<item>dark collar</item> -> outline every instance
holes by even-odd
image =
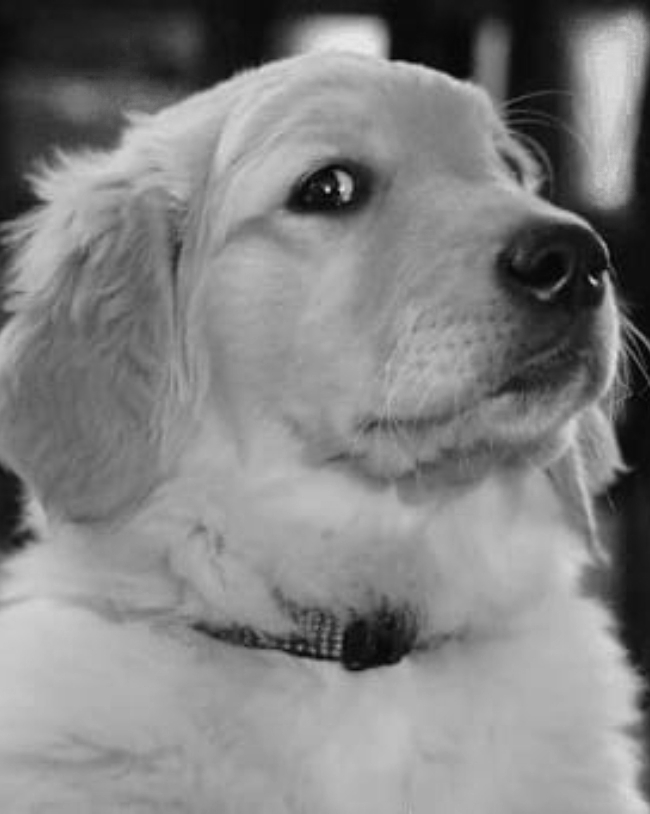
[[[351,615],[343,619],[330,612],[317,609],[300,609],[287,605],[293,624],[293,629],[285,634],[268,633],[249,626],[223,625],[201,622],[192,625],[195,630],[224,642],[248,648],[277,650],[298,657],[337,662],[348,670],[357,671],[395,664],[418,647],[418,627],[416,615],[411,609],[384,607],[368,615]]]

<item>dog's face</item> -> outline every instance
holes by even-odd
[[[535,171],[482,92],[438,74],[407,66],[363,63],[314,69],[248,113],[217,157],[210,203],[215,221],[225,223],[225,236],[214,244],[209,286],[217,390],[232,400],[231,411],[250,438],[261,418],[296,438],[309,460],[347,462],[370,474],[391,478],[428,465],[453,466],[460,459],[510,457],[555,448],[570,417],[604,390],[611,378],[616,350],[616,317],[606,272],[609,258],[598,238],[576,218],[543,202],[535,193]]]
[[[426,469],[457,477],[460,469],[476,472],[522,460],[551,460],[567,444],[574,418],[604,393],[613,376],[617,350],[617,323],[604,246],[585,223],[538,197],[534,167],[480,90],[423,68],[340,56],[318,56],[270,66],[160,114],[136,129],[117,154],[62,170],[49,181],[47,209],[27,224],[17,262],[18,285],[28,288],[3,348],[2,448],[10,463],[49,501],[76,516],[101,516],[165,477],[197,428],[211,422],[238,457],[262,462],[291,457],[306,467],[341,468],[369,478],[394,479]]]

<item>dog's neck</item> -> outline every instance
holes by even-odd
[[[505,624],[576,576],[581,558],[580,542],[569,528],[547,478],[540,471],[490,477],[476,487],[424,501],[405,502],[394,487],[369,487],[337,473],[285,471],[272,478],[234,477],[221,481],[199,467],[161,488],[148,505],[122,525],[101,530],[50,523],[46,528],[47,545],[37,547],[11,567],[19,578],[13,581],[15,597],[53,595],[95,606],[102,602],[126,617],[154,615],[209,629],[252,629],[275,641],[295,634],[300,627],[278,595],[300,611],[317,611],[346,625],[353,619],[369,620],[383,606],[394,612],[405,607],[418,618],[418,640],[433,641],[464,632]]]

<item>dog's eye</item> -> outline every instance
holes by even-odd
[[[499,154],[503,165],[508,173],[516,183],[522,186],[525,186],[527,181],[527,174],[526,169],[515,155],[505,150],[501,150]]]
[[[322,168],[314,172],[301,180],[293,191],[288,202],[288,208],[292,211],[298,213],[335,213],[358,207],[368,196],[368,183],[364,173],[360,169],[333,164]]]

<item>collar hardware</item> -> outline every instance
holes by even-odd
[[[272,634],[247,626],[234,625],[222,626],[200,621],[192,626],[195,630],[225,643],[253,649],[279,650],[287,654],[310,659],[338,662],[348,671],[358,671],[396,664],[417,648],[418,628],[415,612],[406,607],[390,609],[387,605],[366,616],[354,615],[343,620],[334,614],[318,609],[300,609],[288,604],[287,608],[294,624],[294,629],[286,634]]]

